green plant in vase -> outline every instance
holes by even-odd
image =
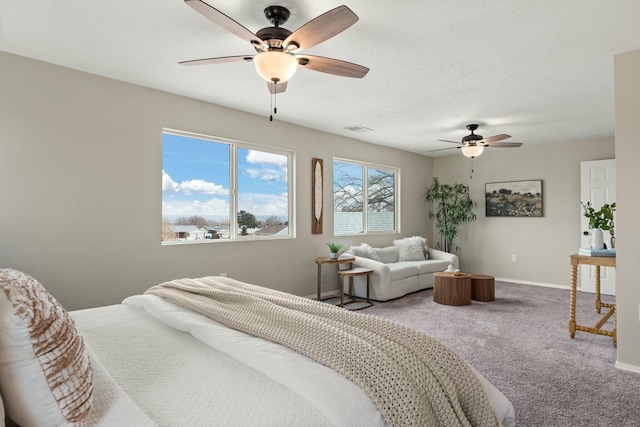
[[[326,244],[329,247],[330,251],[330,258],[332,259],[336,259],[338,258],[338,254],[340,250],[343,246],[343,244],[339,243],[331,242]]]
[[[602,230],[607,230],[612,231],[614,224],[614,213],[616,209],[616,202],[610,204],[606,203],[597,212],[590,201],[586,203],[580,202],[584,210],[583,214],[589,221],[588,227],[594,230],[591,245],[593,249],[602,249],[604,246]],[[613,233],[611,233],[612,241],[613,243]]]

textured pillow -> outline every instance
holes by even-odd
[[[380,261],[380,258],[371,246],[363,242],[360,246],[351,246],[350,251],[356,256],[362,257],[378,261]]]
[[[413,236],[413,237],[394,240],[393,244],[398,247],[399,255],[399,261],[419,261],[427,259],[426,239],[418,236]]]
[[[21,426],[81,426],[89,415],[92,399],[92,372],[83,342],[67,312],[43,286],[29,275],[13,269],[0,269],[0,391],[3,397],[7,416]]]

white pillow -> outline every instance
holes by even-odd
[[[13,269],[0,269],[0,392],[3,397],[7,416],[20,426],[68,426],[81,425],[88,418],[92,401],[92,371],[83,341],[66,311],[42,285],[29,275]]]
[[[1,396],[0,394],[0,427],[5,427],[5,416],[4,407]]]
[[[363,242],[360,246],[351,246],[350,251],[356,256],[362,257],[378,261],[381,261],[378,255],[371,246]]]
[[[409,238],[405,238],[393,241],[394,246],[398,246],[399,256],[399,261],[419,261],[428,259],[427,244],[426,239],[419,236],[414,236]]]

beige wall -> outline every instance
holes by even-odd
[[[312,130],[198,101],[116,81],[4,53],[0,53],[0,225],[0,266],[20,269],[37,277],[69,310],[116,303],[153,285],[172,278],[205,276],[226,272],[233,278],[302,295],[314,295],[316,288],[316,257],[329,255],[326,242],[385,244],[400,235],[389,234],[365,238],[333,238],[331,215],[325,216],[324,235],[311,235],[311,158],[318,157],[325,159],[325,209],[331,211],[331,159],[335,156],[400,167],[402,175],[402,235],[428,235],[431,229],[422,198],[423,192],[432,175],[432,162],[430,158]],[[297,238],[293,240],[241,242],[219,242],[208,244],[161,246],[161,132],[164,127],[296,150]],[[326,290],[337,287],[336,275],[326,275]],[[337,131],[352,123],[336,123]]]
[[[476,221],[465,225],[457,244],[461,247],[460,257],[466,270],[524,282],[565,286],[570,287],[570,271],[569,256],[577,251],[580,246],[580,217],[582,210],[580,203],[580,161],[608,159],[615,157],[613,137],[580,142],[530,146],[525,143],[521,148],[497,149],[488,149],[479,157],[473,160],[474,173],[470,180],[470,159],[460,155],[434,159],[434,172],[443,183],[461,182],[469,185],[472,199],[478,202]],[[543,179],[543,217],[485,217],[485,183]],[[517,254],[517,262],[511,262],[511,254]]]
[[[463,228],[461,259],[468,270],[528,282],[569,285],[568,255],[579,247],[579,161],[614,158],[613,139],[608,139],[490,151],[474,161],[475,173],[469,180],[469,160],[460,156],[434,159],[315,131],[173,95],[6,54],[0,55],[0,266],[21,269],[37,277],[69,310],[114,303],[170,278],[202,276],[224,272],[237,279],[303,295],[315,293],[316,267],[313,258],[327,254],[326,242],[386,244],[399,235],[385,235],[363,238],[333,238],[331,218],[325,218],[324,235],[310,235],[311,201],[311,157],[325,158],[325,184],[332,181],[330,163],[333,155],[401,167],[402,171],[402,235],[420,234],[432,238],[422,192],[434,173],[444,181],[470,182],[473,198],[479,201],[479,220]],[[292,240],[161,246],[159,240],[161,217],[161,129],[165,127],[296,150],[297,238]],[[632,268],[640,235],[635,215],[638,202],[635,177],[640,173],[635,166],[640,149],[636,135],[640,93],[640,51],[616,57],[616,143],[618,174],[618,224],[619,363],[640,367],[639,314],[640,290]],[[485,218],[483,195],[486,181],[544,179],[544,218]],[[327,275],[326,290],[336,289],[335,275]],[[325,208],[331,209],[331,193],[325,193]],[[519,255],[516,264],[509,261],[512,253]],[[337,130],[350,123],[336,124]]]
[[[640,110],[640,50],[615,56],[615,110],[616,120],[615,125],[617,164],[617,217],[616,226],[618,238],[616,242],[617,252],[617,297],[618,331],[618,366],[640,371],[640,326],[639,317],[640,295],[640,282],[637,272],[638,261],[637,257],[640,252],[640,224],[638,220],[640,209],[640,201],[638,187],[640,180],[640,171],[637,166],[640,155],[640,137],[638,139]]]

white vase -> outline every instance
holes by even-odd
[[[593,229],[592,237],[591,242],[591,248],[594,249],[603,249],[604,247],[603,232],[601,229]]]
[[[337,259],[338,259],[338,253],[330,253],[330,259],[334,260]]]

